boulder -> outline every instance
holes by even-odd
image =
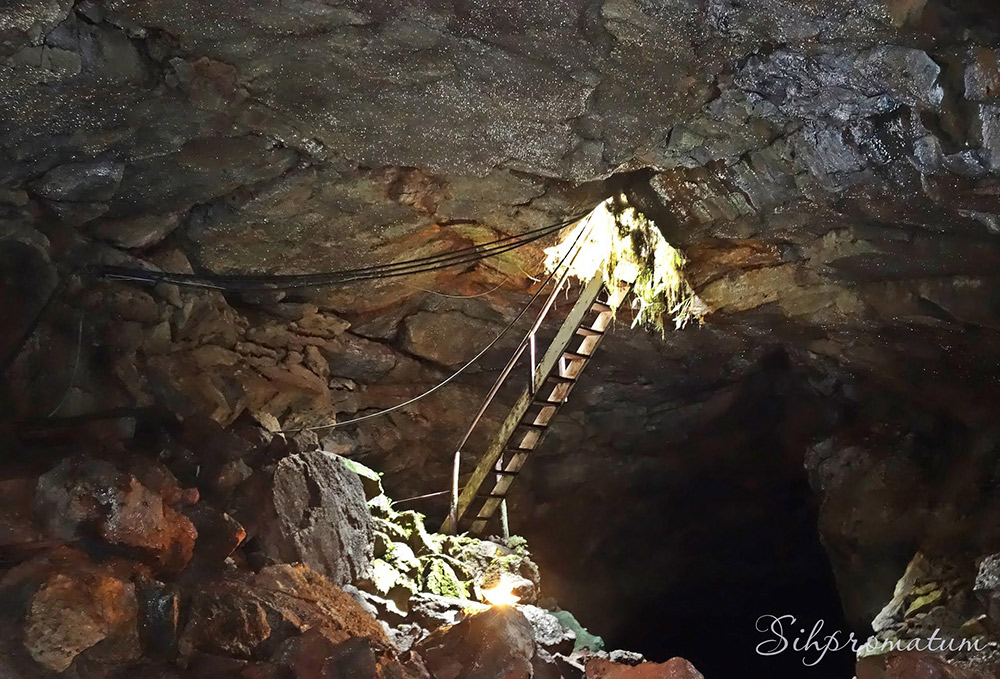
[[[556,653],[567,655],[573,652],[576,641],[576,634],[571,630],[563,626],[558,619],[549,612],[541,608],[530,605],[518,606],[518,610],[523,613],[531,625],[535,641],[538,647],[550,653]]]
[[[674,658],[662,664],[652,663],[644,663],[636,665],[624,664],[601,658],[592,658],[586,662],[585,675],[586,679],[704,679],[703,675],[689,662],[682,658]]]
[[[280,461],[274,473],[268,516],[260,526],[260,546],[266,555],[280,562],[302,562],[326,576],[336,584],[346,584],[368,576],[373,552],[373,526],[362,483],[335,455],[319,450],[289,455]]]
[[[367,638],[354,638],[335,644],[318,631],[312,630],[287,642],[272,659],[272,663],[287,670],[296,679],[430,679],[425,671],[421,673],[419,663],[400,663],[389,648]]]
[[[40,558],[8,573],[0,587],[4,609],[16,604],[9,597],[29,596],[24,611],[24,647],[36,662],[49,670],[61,672],[69,668],[77,657],[85,653],[90,660],[100,663],[115,664],[131,661],[139,657],[138,606],[134,585],[89,562],[79,553],[62,550],[57,554]]]
[[[310,630],[316,630],[334,644],[353,637],[365,637],[388,647],[388,638],[383,628],[353,597],[307,566],[282,564],[262,569],[252,580],[212,583],[193,595],[187,623],[179,641],[181,655],[191,656],[198,652],[252,659],[270,655],[284,641]]]
[[[120,472],[110,463],[99,460],[67,459],[39,478],[35,496],[35,513],[45,529],[51,536],[67,540],[93,537],[90,531],[95,528],[98,536],[108,543],[135,551],[164,571],[177,573],[191,560],[197,533],[191,521],[166,504],[160,495],[150,490],[130,474]]]
[[[979,671],[951,664],[943,658],[926,653],[908,652],[901,652],[866,657],[859,659],[856,669],[856,679],[993,679],[997,675],[991,671]]]
[[[974,591],[977,597],[981,601],[994,625],[1000,626],[1000,554],[993,554],[986,557],[981,561],[974,585]]]
[[[523,614],[513,607],[495,607],[483,612],[472,615],[453,626],[435,632],[414,647],[424,660],[427,668],[436,679],[529,679],[532,675],[532,661],[536,650],[531,625]]]

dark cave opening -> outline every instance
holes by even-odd
[[[818,651],[758,655],[757,646],[776,637],[756,629],[760,616],[795,616],[796,625],[785,624],[786,639],[806,641],[812,628],[822,621],[821,644],[835,630],[843,640],[853,631],[846,621],[830,562],[820,540],[817,524],[817,501],[809,485],[803,457],[810,444],[838,415],[838,406],[820,396],[780,349],[764,358],[726,395],[727,407],[677,444],[666,444],[655,430],[637,444],[626,462],[619,456],[617,471],[601,482],[607,496],[572,506],[576,516],[559,529],[523,527],[546,574],[546,588],[592,632],[603,636],[609,648],[625,648],[643,653],[650,660],[662,662],[676,656],[687,658],[707,677],[748,676],[843,679],[853,676],[854,657],[850,651],[830,652],[817,663]],[[593,540],[588,527],[599,527],[601,539]]]
[[[826,635],[838,630],[842,639],[851,632],[843,613],[834,577],[815,527],[815,517],[798,510],[810,501],[809,490],[804,481],[765,498],[747,492],[742,501],[764,501],[774,510],[772,522],[756,532],[734,526],[706,524],[702,548],[718,553],[731,567],[720,571],[700,569],[674,574],[683,586],[650,593],[647,603],[632,614],[630,623],[606,639],[611,647],[629,647],[659,662],[678,655],[689,659],[706,677],[759,676],[811,679],[844,679],[853,676],[854,657],[850,651],[831,652],[824,657],[815,649],[800,653],[790,649],[770,657],[758,654],[758,646],[765,643],[761,651],[776,650],[780,644],[775,634],[757,630],[758,620],[766,631],[771,618],[760,620],[761,616],[795,616],[795,623],[785,618],[782,632],[789,643],[807,640],[814,626],[822,622],[822,631],[814,638],[824,646]]]

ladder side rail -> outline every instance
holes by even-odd
[[[603,276],[599,272],[585,287],[577,301],[537,366],[533,381],[534,389],[525,388],[515,403],[494,439],[481,458],[471,477],[459,497],[453,520],[449,518],[442,527],[443,533],[457,528],[458,523],[471,505],[485,480],[494,472],[495,466],[509,440],[528,410],[532,399],[532,393],[543,385],[546,377],[556,368],[563,353],[573,338],[579,325],[590,310],[604,286]]]

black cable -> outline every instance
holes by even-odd
[[[454,251],[388,264],[322,273],[273,275],[211,274],[205,275],[173,273],[105,265],[88,268],[88,273],[110,279],[152,283],[169,283],[184,286],[238,292],[270,290],[288,290],[308,287],[334,285],[365,280],[382,279],[428,272],[475,262],[507,252],[544,238],[578,221],[580,217],[574,218],[529,231],[525,233]]]

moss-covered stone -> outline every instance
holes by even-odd
[[[368,467],[354,460],[346,458],[340,458],[346,467],[360,478],[366,496],[366,500],[371,501],[379,496],[384,496],[384,491],[381,482],[381,475]]]
[[[421,583],[423,590],[438,595],[465,599],[469,598],[469,592],[467,587],[459,578],[452,567],[445,561],[439,558],[427,558],[425,562]]]

